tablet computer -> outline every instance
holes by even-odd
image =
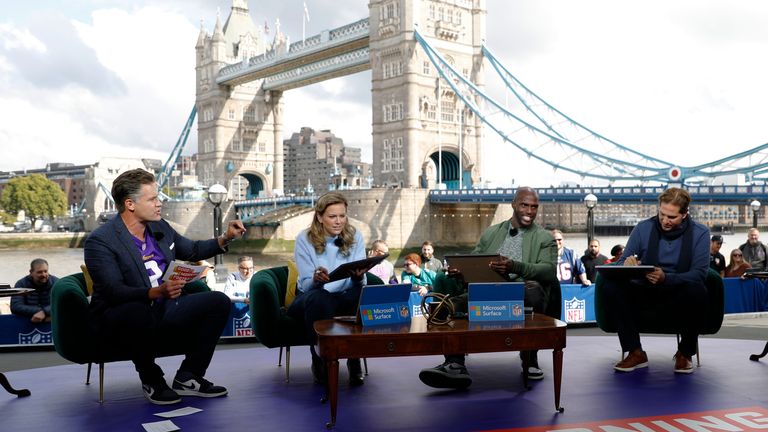
[[[352,276],[355,271],[362,269],[366,271],[370,270],[373,267],[378,264],[389,256],[389,254],[384,254],[373,257],[342,264],[329,273],[330,282],[347,278]]]
[[[7,288],[3,287],[1,288],[0,289],[0,297],[4,297],[13,296],[17,295],[24,294],[34,291],[34,289],[32,288]]]
[[[500,255],[495,254],[489,255],[449,255],[444,257],[450,267],[455,268],[462,273],[464,280],[468,283],[491,282],[507,282],[506,278],[489,267],[490,262],[500,259]]]
[[[627,266],[617,265],[598,265],[594,268],[599,272],[601,276],[607,279],[640,279],[644,278],[646,274],[654,270],[654,266],[648,265]]]

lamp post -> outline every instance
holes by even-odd
[[[752,226],[753,228],[757,228],[758,220],[758,213],[760,209],[761,205],[760,201],[754,200],[749,204],[753,214],[753,222]]]
[[[214,184],[209,187],[208,192],[208,199],[214,206],[213,219],[214,217],[214,237],[218,238],[222,233],[222,216],[220,206],[222,202],[227,194],[227,190],[222,184]],[[215,257],[215,262],[216,270],[218,270],[220,265],[223,264],[223,258],[221,254],[217,254]]]
[[[590,193],[584,197],[584,203],[588,210],[587,217],[587,250],[590,244],[594,237],[594,219],[593,208],[597,205],[598,199],[594,194]]]

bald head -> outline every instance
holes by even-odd
[[[529,187],[519,187],[516,192],[512,205],[514,213],[510,222],[514,227],[521,228],[526,228],[532,225],[537,215],[539,204],[539,197],[537,192],[533,189]]]

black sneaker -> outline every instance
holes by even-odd
[[[187,372],[178,372],[173,383],[173,388],[179,395],[188,396],[194,396],[210,398],[223,396],[229,393],[225,387],[215,385],[209,381],[202,377],[199,377]]]
[[[181,402],[181,399],[178,393],[171,389],[163,379],[154,384],[142,383],[142,389],[145,396],[151,403],[159,405],[167,405]]]
[[[427,368],[420,371],[419,376],[420,380],[425,384],[431,387],[438,388],[465,389],[471,385],[472,381],[465,366],[461,364],[453,362],[446,362],[433,368]]]

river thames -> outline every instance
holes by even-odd
[[[30,249],[0,249],[0,282],[13,284],[17,280],[28,274],[30,261],[39,257],[46,259],[49,263],[49,270],[51,274],[60,277],[81,271],[80,266],[83,262],[83,249],[59,248],[34,248]],[[286,261],[292,258],[292,253],[272,253],[268,254],[252,254],[256,270],[277,266],[285,265]],[[740,231],[730,235],[723,235],[724,241],[721,253],[729,260],[730,251],[746,241],[746,231]],[[585,233],[566,233],[564,237],[566,246],[575,250],[578,257],[584,253],[587,244]],[[626,244],[627,236],[598,237],[601,243],[601,252],[608,257],[613,244]],[[236,270],[237,252],[223,255],[224,266],[228,272]],[[436,247],[436,256],[442,257],[439,243]],[[213,257],[210,262],[214,262]]]

